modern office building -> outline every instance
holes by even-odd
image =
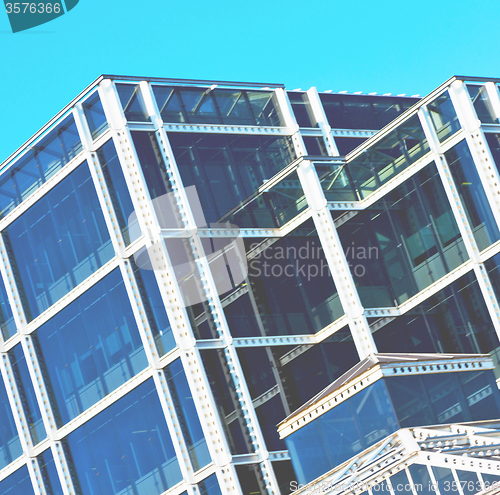
[[[0,166],[0,333],[0,493],[11,495],[150,495],[287,494],[297,488],[299,477],[291,462],[293,455],[277,426],[346,373],[370,358],[396,353],[434,354],[436,359],[487,359],[487,369],[499,378],[500,316],[500,81],[454,76],[425,98],[292,91],[279,85],[101,76]],[[417,425],[428,432],[400,433],[398,419],[387,435],[395,449],[402,437],[414,458],[416,437],[459,435],[469,427],[470,443],[478,440],[478,427]],[[460,382],[464,412],[478,395]],[[455,425],[468,419],[451,406],[445,420]],[[385,445],[376,455],[390,455]],[[360,446],[377,450],[379,443]]]

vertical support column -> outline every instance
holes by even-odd
[[[332,217],[327,207],[327,202],[313,163],[309,161],[303,161],[298,167],[297,172],[308,203],[313,212],[312,217],[331,273],[343,308],[348,320],[349,326],[360,360],[377,351],[374,340],[360,299]],[[316,88],[311,88],[307,93],[316,119],[321,129],[329,153],[339,155]],[[287,99],[288,105],[283,107],[287,111],[289,120],[294,122],[298,129],[290,104]]]
[[[148,251],[155,268],[155,275],[177,345],[181,350],[181,359],[210,454],[215,466],[223,493],[230,495],[234,493],[241,494],[238,486],[235,482],[236,474],[217,410],[204,369],[187,313],[182,303],[181,294],[168,253],[160,233],[160,227],[131,136],[126,123],[116,90],[112,81],[106,80],[100,84],[99,91],[108,122],[110,126],[118,155],[141,229],[146,238]],[[148,112],[153,112],[152,122],[158,127],[162,123],[153,98],[147,93],[151,90],[148,84],[140,84]],[[169,396],[165,378],[161,370],[156,370],[155,381],[164,408],[169,409]],[[191,478],[188,472],[189,462],[184,440],[176,446],[182,451],[179,460],[183,467],[190,483]],[[178,421],[174,415],[168,415],[167,420],[171,429],[177,436]],[[133,278],[129,278],[128,287],[131,298],[136,290],[132,284]],[[149,339],[143,322],[141,322],[144,338]],[[123,268],[130,275],[130,267],[125,264]],[[154,356],[148,350],[150,359],[154,362]]]
[[[450,96],[461,125],[465,132],[467,142],[483,187],[498,227],[500,230],[500,176],[486,141],[484,133],[481,128],[481,123],[477,117],[465,84],[461,81],[454,81],[449,89]],[[493,91],[488,92],[494,97]]]
[[[307,200],[313,212],[313,220],[321,242],[328,265],[338,292],[341,303],[348,320],[349,325],[360,360],[371,354],[377,352],[374,340],[367,320],[346,258],[332,217],[327,207],[327,201],[325,197],[315,169],[313,163],[309,161],[304,161],[299,166],[297,171]]]
[[[331,126],[330,126],[322,105],[320,97],[316,87],[312,87],[307,92],[307,93],[313,114],[318,125],[322,132],[327,152],[329,156],[339,156],[338,148],[337,148],[335,140],[331,131]]]
[[[252,443],[259,458],[267,491],[270,495],[279,493],[279,487],[268,454],[260,427],[239,361],[217,291],[215,284],[199,235],[195,233],[189,239],[194,259],[200,276],[201,282],[217,333],[223,341],[224,346],[223,350],[225,358],[236,392]],[[162,126],[157,131],[157,138],[175,199],[185,226],[190,232],[196,232],[197,227],[194,216],[188,201],[182,182],[165,130]],[[201,368],[203,369],[198,349],[194,346],[190,353],[190,358],[200,359]],[[226,469],[231,476],[237,477],[233,464],[227,464]],[[217,475],[219,480],[227,478],[218,470]],[[227,445],[222,428],[220,428],[220,435],[224,437],[225,444]],[[203,414],[202,409],[198,409],[199,415]],[[193,366],[188,361],[189,369]]]
[[[33,444],[27,420],[25,414],[14,374],[7,352],[0,352],[0,372],[6,389],[10,407],[12,412],[22,448],[26,461],[32,484],[36,495],[47,495],[37,458],[33,455]]]
[[[418,113],[424,132],[434,156],[434,160],[446,194],[466,248],[469,258],[474,262],[474,271],[481,291],[497,334],[500,340],[500,307],[494,292],[484,264],[480,262],[478,247],[472,232],[464,207],[460,198],[443,152],[436,132],[433,126],[427,107],[422,107]]]
[[[27,333],[27,323],[26,319],[5,244],[2,236],[0,233],[0,253],[2,260],[0,267],[1,276],[5,282],[5,286],[18,332],[21,336],[21,343],[27,364],[29,373],[50,445],[62,487],[64,495],[77,495],[71,478],[68,465],[58,436],[56,423],[45,384],[43,380],[41,368],[36,355],[31,335]],[[38,464],[30,459],[31,466],[29,468],[33,486],[39,486],[36,477]],[[4,359],[2,355],[2,366],[7,366],[8,358]]]

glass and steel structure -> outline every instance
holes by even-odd
[[[499,363],[500,299],[500,81],[453,77],[425,98],[287,91],[282,85],[140,78],[102,75],[0,166],[0,494],[124,495],[288,494],[297,480],[285,442],[278,435],[276,425],[361,360],[377,352],[488,354]]]

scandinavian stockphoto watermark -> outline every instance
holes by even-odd
[[[79,2],[79,0],[41,0],[26,2],[17,2],[8,0],[4,0],[5,9],[8,16],[13,33],[21,32],[48,22],[60,17],[74,8]]]
[[[391,481],[392,491],[387,482],[375,484],[372,482],[358,482],[354,481],[336,482],[325,480],[315,483],[301,484],[296,481],[290,481],[290,493],[299,492],[309,495],[331,494],[352,493],[370,493],[367,491],[371,489],[372,495],[391,495],[401,493],[420,493],[424,494],[433,493],[440,494],[447,493],[459,495],[461,492],[476,493],[494,486],[500,486],[500,483],[496,482],[467,480],[461,481],[440,480],[436,482],[428,481],[424,483],[407,483]]]
[[[320,278],[331,278],[329,266],[318,238],[289,236],[284,243],[282,238],[275,238],[263,246],[262,241],[250,243],[248,254],[239,227],[229,223],[207,224],[195,185],[185,188],[187,200],[191,208],[192,217],[191,222],[187,222],[187,213],[178,207],[178,199],[174,193],[169,193],[154,199],[152,204],[160,228],[159,232],[149,232],[149,237],[162,240],[170,258],[168,266],[158,242],[152,242],[134,254],[135,264],[142,269],[163,272],[163,277],[173,274],[182,298],[182,302],[172,299],[172,306],[190,306],[208,300],[206,286],[212,286],[219,296],[233,290],[249,279],[269,278],[292,279],[300,283]],[[355,279],[366,276],[368,262],[379,258],[378,248],[358,246],[353,243],[343,251]],[[141,231],[136,211],[128,219],[129,236],[134,239],[140,237]],[[149,219],[148,225],[156,224]],[[142,212],[144,220],[148,215]],[[211,285],[212,276],[215,287]]]
[[[319,240],[311,240],[305,239],[298,245],[276,246],[272,245],[263,251],[255,255],[249,263],[249,277],[298,277],[308,281],[320,277],[330,277],[329,267]],[[377,247],[357,246],[353,243],[343,251],[354,278],[360,278],[366,276],[366,268],[368,260],[379,260],[379,251]],[[256,249],[260,246],[256,243],[251,245],[251,249]]]

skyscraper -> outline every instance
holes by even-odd
[[[454,76],[425,98],[289,91],[280,85],[101,76],[2,165],[0,179],[1,364],[0,493],[110,495],[290,493],[298,482],[285,441],[278,435],[277,425],[359,362],[377,353],[477,354],[498,353],[500,328],[500,205],[500,101],[497,81]]]

